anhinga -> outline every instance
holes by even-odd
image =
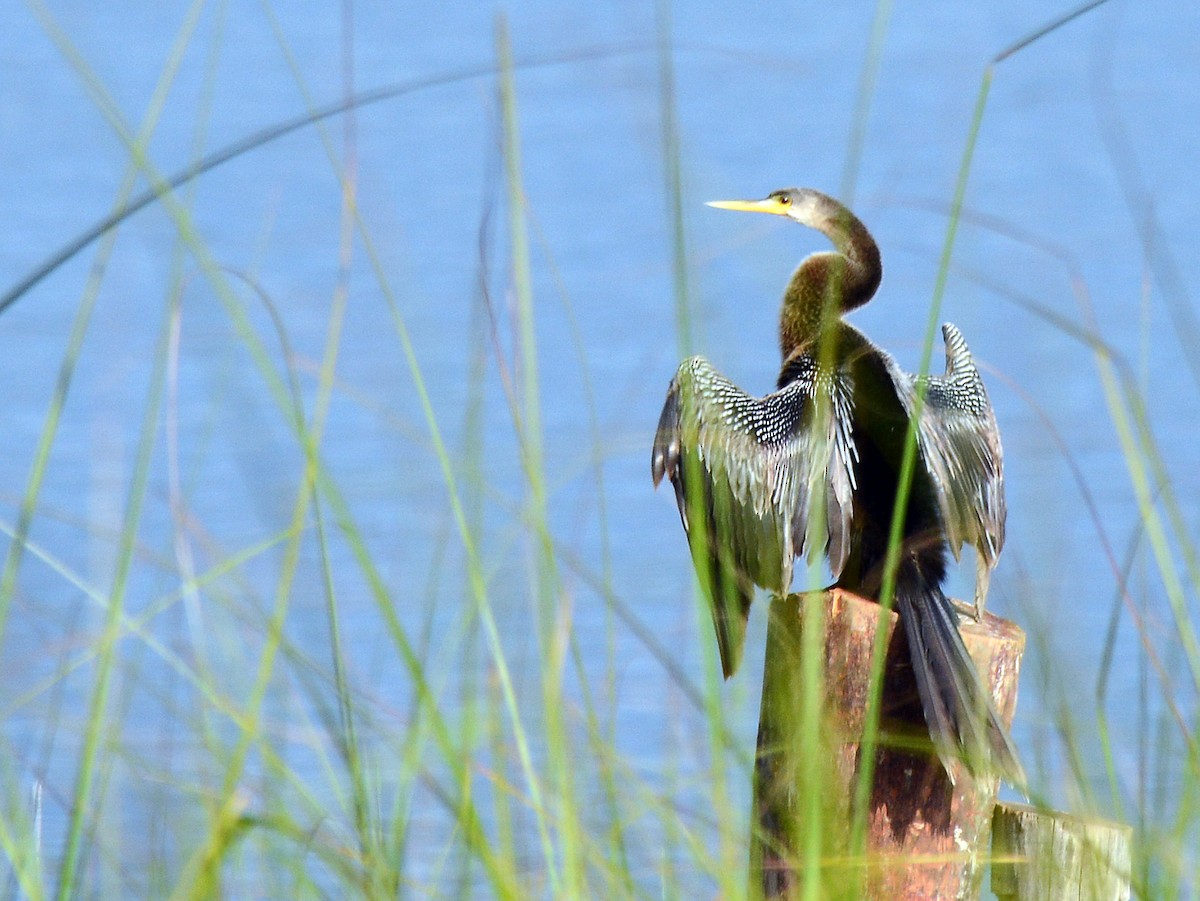
[[[1024,780],[1015,750],[988,697],[959,632],[955,607],[943,592],[947,546],[957,557],[965,541],[977,549],[976,617],[981,614],[989,574],[1003,545],[1005,516],[1000,437],[984,386],[963,337],[953,325],[945,324],[946,374],[919,379],[903,372],[893,359],[840,317],[872,299],[883,273],[877,245],[863,224],[842,203],[811,189],[778,190],[763,200],[714,202],[720,208],[783,215],[826,234],[837,250],[809,255],[794,272],[783,298],[779,330],[782,365],[775,392],[759,398],[744,393],[699,356],[683,361],[669,388],[654,443],[651,467],[655,484],[670,477],[702,584],[710,596],[723,670],[727,678],[739,664],[754,585],[782,595],[789,592],[795,557],[826,555],[837,587],[878,600],[907,434],[912,415],[917,415],[915,464],[903,525],[894,596],[927,726],[941,760],[961,758],[973,772],[985,767],[1019,784]]]

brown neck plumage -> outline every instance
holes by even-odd
[[[876,243],[864,225],[836,200],[822,196],[821,216],[811,224],[832,240],[836,250],[813,254],[806,258],[795,271],[785,292],[780,318],[780,349],[785,362],[797,352],[814,352],[821,337],[838,324],[843,314],[868,302],[878,288],[882,274],[880,255]]]

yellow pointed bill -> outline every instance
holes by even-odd
[[[710,201],[705,204],[715,208],[739,211],[765,213],[780,215],[787,215],[788,205],[781,202],[778,198],[771,197],[760,200],[730,200]]]

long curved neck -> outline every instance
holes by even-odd
[[[839,322],[841,315],[866,303],[876,292],[882,276],[881,260],[877,245],[865,226],[843,204],[820,194],[820,201],[814,217],[808,224],[822,232],[832,241],[837,250],[812,254],[801,263],[794,273],[785,291],[780,317],[780,349],[785,363],[796,351],[812,350],[825,333]]]

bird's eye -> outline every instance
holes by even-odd
[[[780,204],[785,206],[791,204],[791,197],[785,194],[777,195],[777,199]]]

